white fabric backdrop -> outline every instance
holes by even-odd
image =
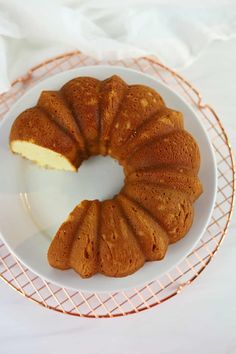
[[[176,69],[188,65],[195,60],[212,41],[229,39],[236,34],[236,5],[235,1],[214,2],[210,1],[185,2],[138,0],[140,1],[120,0],[116,1],[92,0],[69,1],[27,0],[0,0],[0,66],[1,70],[0,83],[0,92],[7,90],[12,80],[23,73],[32,66],[52,56],[72,50],[78,49],[89,55],[100,59],[105,57],[109,59],[141,56],[147,54],[153,54],[166,64]]]

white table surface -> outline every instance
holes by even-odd
[[[141,353],[222,354],[236,354],[236,222],[234,213],[227,236],[217,255],[198,279],[190,286],[185,288],[182,293],[162,305],[145,312],[123,318],[98,320],[75,318],[50,311],[27,300],[0,281],[0,354],[25,353],[43,354],[52,353],[96,353],[110,354],[117,353],[137,354]],[[236,151],[236,38],[226,42],[216,42],[211,45],[200,58],[189,67],[181,72],[203,95],[204,101],[212,105],[221,118],[230,138],[234,152]]]

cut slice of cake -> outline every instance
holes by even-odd
[[[62,130],[59,125],[54,122],[43,110],[38,107],[34,107],[26,110],[20,114],[14,122],[11,130],[9,142],[10,142],[10,147],[13,152],[19,154],[43,167],[47,167],[60,170],[72,171],[76,171],[82,161],[82,157],[79,152],[78,145],[75,140]]]

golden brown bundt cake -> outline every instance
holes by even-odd
[[[10,134],[10,146],[12,151],[22,155],[22,156],[35,162],[41,166],[67,170],[76,171],[82,160],[82,159],[79,153],[78,146],[74,139],[59,127],[43,110],[36,106],[36,107],[28,109],[20,114],[14,122]]]
[[[59,269],[73,268],[83,278],[89,277],[98,272],[108,276],[120,277],[135,273],[146,261],[161,260],[165,256],[169,243],[174,243],[186,235],[193,221],[193,202],[202,194],[202,187],[197,175],[200,164],[200,157],[198,145],[192,136],[184,130],[182,114],[165,106],[164,101],[156,91],[144,85],[129,85],[115,75],[102,81],[89,77],[79,77],[68,82],[58,91],[43,91],[36,106],[25,111],[18,116],[12,126],[10,137],[11,150],[43,166],[63,170],[76,171],[83,160],[95,154],[109,155],[118,159],[125,172],[125,184],[120,193],[112,199],[101,202],[97,201],[83,201],[73,210],[54,237],[48,251],[48,260],[50,265]]]

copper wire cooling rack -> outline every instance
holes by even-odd
[[[5,245],[0,239],[0,277],[13,288],[27,298],[49,309],[71,315],[94,318],[109,317],[116,317],[140,312],[160,304],[179,293],[187,285],[193,282],[206,267],[217,251],[226,233],[233,207],[234,187],[234,164],[231,150],[227,136],[220,120],[214,110],[208,104],[203,104],[201,96],[195,88],[179,75],[162,64],[152,57],[136,59],[112,61],[98,61],[78,52],[72,52],[51,59],[29,70],[26,75],[14,81],[10,90],[0,96],[0,118],[1,120],[17,99],[23,95],[25,91],[39,81],[53,74],[81,66],[107,64],[123,66],[135,69],[153,76],[167,85],[181,96],[186,102],[190,104],[202,122],[209,135],[216,157],[218,172],[218,192],[213,214],[206,231],[196,247],[177,267],[161,277],[144,286],[127,291],[101,294],[81,292],[59,287],[39,277],[20,263],[9,251]]]

